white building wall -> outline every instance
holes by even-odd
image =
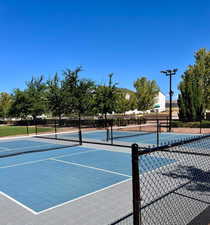
[[[159,105],[161,107],[154,110],[156,110],[156,111],[160,112],[165,111],[165,107],[166,99],[165,95],[160,92],[159,92],[155,99],[155,105]]]
[[[150,110],[145,111],[147,112],[153,111],[155,110],[156,112],[160,112],[165,111],[165,104],[166,100],[165,95],[161,92],[159,92],[157,96],[155,97],[155,101],[154,108],[156,104],[157,105],[161,106],[160,107],[155,109],[153,108]],[[135,110],[131,110],[124,113],[128,115],[133,114],[138,114],[143,113],[142,111],[138,111],[136,108]],[[126,94],[126,99],[129,99],[130,97],[130,95],[128,94]]]

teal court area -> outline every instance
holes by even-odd
[[[0,142],[0,155],[4,155],[6,151],[10,153],[20,151],[22,146],[22,151],[27,152],[27,148],[31,151],[32,148],[38,152],[6,157],[0,159],[0,192],[11,199],[27,208],[36,214],[45,211],[63,204],[69,203],[96,192],[104,190],[131,178],[131,155],[132,154],[84,147],[79,146],[73,147],[50,143],[36,139],[31,138],[29,139],[24,139]],[[175,162],[175,160],[145,155],[140,159],[140,169],[141,173],[145,173]],[[54,147],[59,149],[49,151],[39,152],[40,149],[48,148]]]
[[[155,145],[157,144],[157,133],[153,132],[149,133],[150,132],[138,131],[139,132],[131,131],[114,131],[113,134],[113,141],[116,142],[126,142],[131,144],[134,143],[142,144]],[[170,132],[172,133],[166,132],[162,132],[160,133],[159,134],[159,143],[163,143],[174,142],[179,141],[186,138],[192,138],[199,135],[200,134],[194,134],[176,133]],[[90,140],[101,141],[106,142],[107,138],[107,134],[105,130],[100,130],[98,131],[86,131],[82,132],[83,141],[84,140]],[[70,139],[78,137],[78,133],[61,133],[56,135],[58,136],[56,137],[66,139]]]

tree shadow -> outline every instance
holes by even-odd
[[[162,173],[161,174],[161,175],[173,178],[174,179],[185,179],[186,181],[186,185],[184,186],[186,190],[193,191],[201,192],[203,194],[207,196],[210,196],[210,171],[205,171],[201,169],[191,166],[187,166],[179,165],[173,170],[168,172]]]

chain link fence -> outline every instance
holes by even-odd
[[[143,150],[139,149],[138,145],[132,145],[133,181],[133,195],[134,217],[133,225],[180,224],[188,224],[192,219],[203,211],[210,203],[210,136],[198,137],[193,140],[186,140],[179,143],[175,143],[157,148],[150,148]]]

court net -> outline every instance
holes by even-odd
[[[66,148],[74,147],[79,145],[79,143],[75,142],[64,142],[56,140],[43,140],[42,138],[34,137],[30,137],[26,138],[17,138],[1,140],[0,143],[0,158],[8,157],[23,154],[41,152],[54,150],[58,150]]]
[[[111,130],[109,136],[110,139],[120,139],[132,137],[138,136],[149,135],[153,135],[160,131],[160,129],[158,129],[157,125],[153,124],[147,125],[146,124],[144,125],[126,126],[116,127],[111,127]]]

